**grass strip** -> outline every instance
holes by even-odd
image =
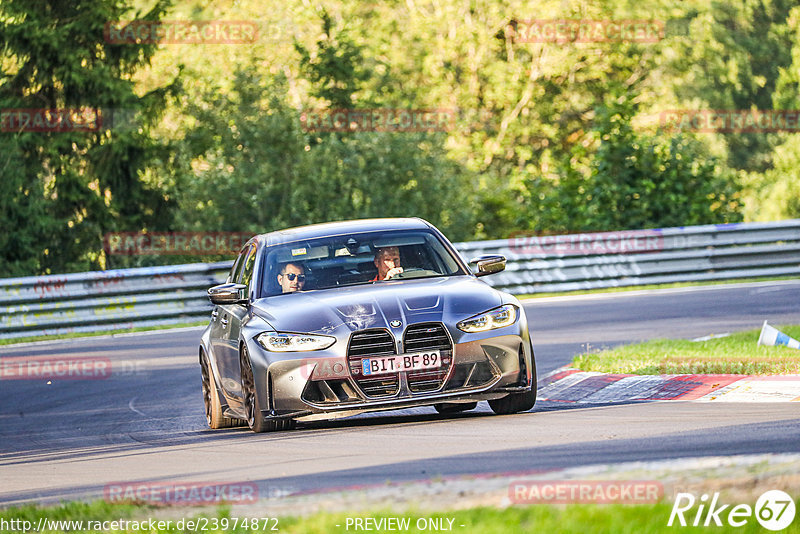
[[[559,296],[572,296],[611,293],[618,293],[636,291],[679,288],[722,285],[741,284],[748,283],[793,280],[797,280],[798,276],[792,275],[793,276],[771,277],[759,277],[735,279],[712,281],[682,282],[662,284],[635,285],[570,291],[554,292],[547,292],[527,294],[520,294],[514,295],[520,299],[530,299]]]
[[[698,341],[661,339],[578,355],[573,359],[572,366],[585,371],[642,375],[665,374],[750,374],[754,375],[777,374],[800,374],[800,351],[783,346],[757,346],[760,329],[755,329],[705,341]],[[792,337],[800,339],[800,326],[782,326],[777,328]]]
[[[232,529],[229,509],[220,507],[214,515],[194,516],[191,508],[186,508],[182,518],[173,507],[169,514],[171,524],[165,528],[145,526],[139,529],[117,530],[134,534],[151,533],[239,533],[272,532],[314,534],[344,533],[365,530],[354,528],[354,518],[371,518],[372,532],[389,532],[388,528],[375,528],[382,519],[394,518],[407,520],[408,529],[392,529],[407,532],[432,532],[444,530],[463,534],[528,533],[533,532],[598,534],[602,533],[639,534],[676,532],[709,532],[709,527],[693,527],[694,511],[686,516],[690,526],[667,526],[673,503],[662,501],[656,504],[636,505],[610,504],[585,504],[516,506],[502,509],[485,507],[433,513],[379,511],[350,513],[319,513],[301,518],[278,518],[277,522],[259,517],[256,528],[251,528],[252,522],[244,529],[240,525]],[[143,522],[158,515],[153,507],[100,503],[68,503],[52,508],[30,506],[0,510],[0,525],[14,519],[24,519],[36,525],[43,516],[48,520],[100,521],[127,518]],[[726,523],[727,515],[720,515],[723,526],[710,527],[715,533],[751,533],[764,531],[754,516],[750,516],[743,527],[733,527]],[[796,520],[782,533],[789,534],[800,533],[800,521]],[[206,518],[198,523],[204,528],[187,528],[187,519]],[[61,533],[71,530],[54,528],[40,532]],[[80,530],[85,533],[108,532],[91,528]],[[183,528],[176,526],[180,519],[184,519]],[[74,523],[71,532],[77,531]],[[13,532],[7,529],[0,532]]]

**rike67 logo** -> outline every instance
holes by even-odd
[[[677,493],[667,526],[722,526],[726,523],[733,527],[740,527],[745,525],[754,517],[763,528],[773,531],[779,531],[788,527],[795,518],[796,506],[791,496],[781,490],[771,490],[762,494],[756,502],[755,507],[745,504],[732,505],[719,503],[719,493],[714,493],[709,503],[709,494],[703,494],[698,500],[692,493]],[[696,511],[692,510],[697,505]]]

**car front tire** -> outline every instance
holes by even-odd
[[[266,419],[262,415],[266,408],[256,391],[254,377],[250,360],[246,347],[242,346],[240,353],[241,379],[242,390],[244,402],[244,407],[248,425],[252,431],[259,433],[282,430],[290,430],[296,427],[296,421],[292,419]]]
[[[532,409],[535,404],[536,398],[535,387],[530,391],[519,393],[514,393],[502,398],[488,401],[491,408],[495,414],[502,415],[524,412]]]
[[[531,361],[532,365],[531,374],[531,390],[523,392],[510,394],[502,398],[488,401],[490,407],[495,414],[502,415],[517,413],[531,410],[535,404],[537,396],[537,376],[535,360],[533,352],[533,347],[531,347]]]

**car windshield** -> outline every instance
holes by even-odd
[[[437,236],[430,231],[419,230],[415,231],[389,231],[336,236],[299,241],[265,248],[264,269],[262,280],[261,296],[272,296],[288,292],[316,290],[396,280],[467,274]]]

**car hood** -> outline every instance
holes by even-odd
[[[503,300],[500,292],[471,276],[451,276],[453,277],[381,282],[355,286],[280,295],[259,299],[253,303],[253,313],[265,320],[277,331],[313,333],[346,336],[354,331],[370,328],[402,329],[409,324],[432,321],[441,321],[448,325],[503,304]]]

